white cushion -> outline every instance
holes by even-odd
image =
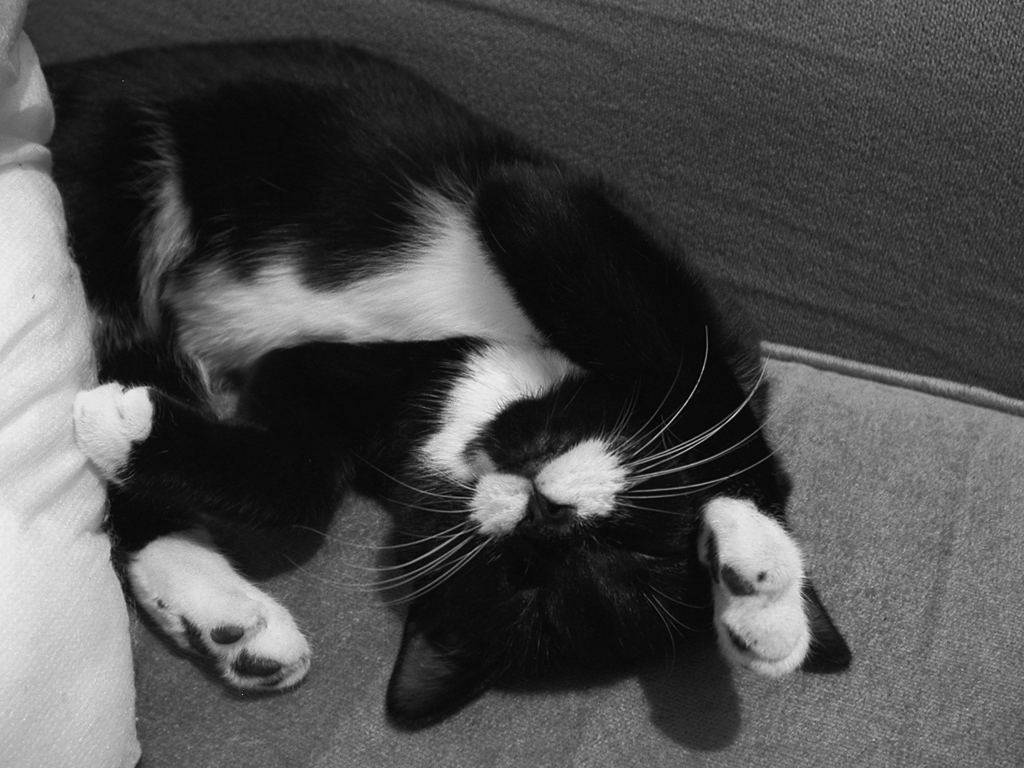
[[[105,509],[105,487],[73,441],[72,403],[75,393],[96,383],[89,333],[89,319],[79,275],[69,256],[61,201],[49,175],[49,154],[44,145],[52,130],[53,112],[38,60],[26,36],[12,32],[12,25],[20,24],[21,9],[0,10],[0,47],[0,99],[0,764],[25,768],[127,768],[140,758],[134,720],[134,688],[128,614],[120,587],[110,562],[110,542],[100,529]]]

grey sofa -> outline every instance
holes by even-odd
[[[45,63],[144,45],[212,39],[322,35],[353,41],[407,64],[486,115],[622,185],[675,232],[678,242],[721,294],[742,304],[763,330],[774,388],[772,430],[796,482],[791,516],[820,589],[856,655],[849,673],[770,681],[728,671],[702,634],[670,664],[634,676],[584,680],[553,688],[491,692],[445,724],[417,733],[396,732],[383,717],[383,691],[398,642],[399,618],[373,598],[342,587],[359,552],[343,543],[379,541],[384,520],[370,504],[354,499],[339,515],[328,544],[299,568],[269,579],[312,637],[316,662],[308,680],[293,693],[268,698],[232,696],[140,625],[135,629],[139,727],[146,768],[310,766],[1024,766],[1024,472],[1024,89],[1024,10],[1012,0],[936,0],[932,3],[660,0],[467,0],[463,2],[333,0],[33,0],[26,27]]]

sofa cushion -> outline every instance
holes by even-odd
[[[397,732],[383,718],[384,691],[400,637],[399,615],[350,585],[368,577],[350,565],[372,563],[372,552],[359,547],[381,542],[386,520],[369,502],[350,502],[335,521],[329,541],[312,559],[268,582],[312,637],[315,663],[307,681],[292,693],[266,698],[231,695],[146,632],[138,638],[139,727],[147,768],[187,765],[196,768],[399,765],[404,766],[656,766],[839,765],[847,766],[1018,765],[1024,760],[1024,662],[1018,636],[1024,620],[1024,518],[1019,507],[1024,494],[1024,408],[1007,402],[1003,412],[939,396],[936,383],[907,378],[899,387],[788,361],[771,363],[775,407],[769,425],[796,482],[790,518],[805,548],[813,577],[855,653],[851,671],[830,677],[800,674],[776,682],[725,669],[706,633],[679,649],[675,661],[635,676],[579,682],[566,688],[491,692],[448,721],[418,733]],[[830,361],[812,355],[809,361],[821,367]]]

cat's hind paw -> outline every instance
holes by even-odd
[[[768,676],[780,676],[796,670],[806,658],[810,646],[811,634],[803,603],[804,568],[800,551],[795,542],[777,521],[763,514],[748,500],[720,497],[706,504],[698,551],[701,561],[709,568],[713,583],[716,633],[721,650],[729,661]]]
[[[107,480],[116,481],[127,468],[132,446],[148,437],[152,428],[154,409],[150,391],[147,387],[126,388],[114,381],[80,393],[75,398],[73,409],[76,439],[80,448],[96,466]]]

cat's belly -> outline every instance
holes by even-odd
[[[173,312],[183,350],[201,361],[213,373],[246,368],[267,351],[311,341],[362,343],[389,341],[423,341],[468,336],[510,343],[541,344],[544,340],[514,298],[500,274],[490,265],[473,233],[451,226],[444,231],[435,231],[433,240],[419,244],[385,270],[335,288],[310,287],[311,280],[304,280],[294,260],[282,259],[272,262],[250,277],[241,278],[223,266],[211,265],[187,276],[170,279],[165,300]]]
[[[424,263],[393,274],[378,275],[330,292],[306,287],[293,270],[269,267],[252,279],[240,280],[219,269],[193,281],[187,289],[171,292],[171,301],[178,324],[183,349],[216,370],[244,368],[269,350],[316,340],[362,343],[385,341],[420,341],[465,336],[512,342],[540,342],[535,329],[496,275],[486,275],[480,270]]]

